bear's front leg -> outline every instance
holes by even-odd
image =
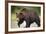
[[[30,27],[30,21],[28,19],[26,22],[26,28]]]
[[[20,24],[24,23],[23,22],[23,20],[19,20],[18,25],[20,28]]]
[[[26,28],[30,27],[30,19],[28,15],[25,19],[26,23]]]
[[[26,28],[30,27],[30,23],[26,23]]]

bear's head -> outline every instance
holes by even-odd
[[[19,14],[16,13],[17,18],[21,19],[25,18],[24,17],[23,13],[17,13]]]

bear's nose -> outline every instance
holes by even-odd
[[[18,21],[19,21],[19,18],[15,19]]]

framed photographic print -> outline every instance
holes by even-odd
[[[42,2],[24,2],[20,1],[22,2],[18,1],[7,1],[5,4],[5,32],[8,33],[16,33],[29,32],[41,32],[45,30],[45,17],[44,19],[45,15],[45,4]]]

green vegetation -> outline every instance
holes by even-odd
[[[11,11],[12,17],[11,15],[12,19],[12,20],[16,20],[16,13],[20,13],[22,9],[23,10],[25,8],[29,11],[34,10],[37,14],[38,15],[40,16],[40,12],[41,10],[40,9],[42,8],[38,7],[28,7],[16,6],[11,6]]]
[[[32,10],[36,11],[37,14],[40,15],[40,7],[28,7],[16,6],[11,6],[11,13],[13,14],[17,12],[18,13],[22,11],[20,10],[23,10],[25,8],[30,11]]]

